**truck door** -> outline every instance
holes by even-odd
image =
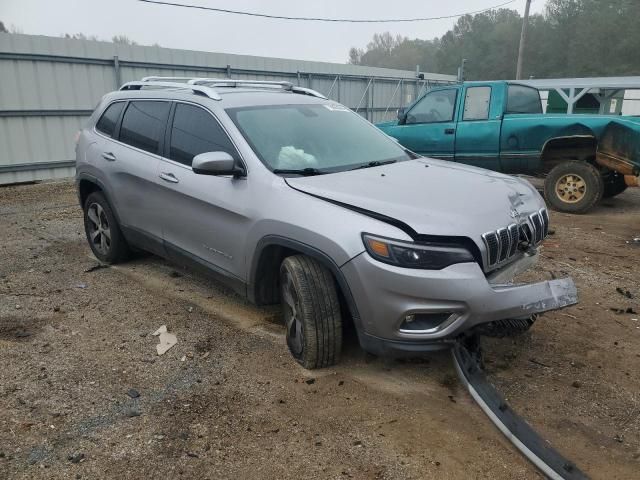
[[[458,88],[453,88],[430,91],[406,113],[406,121],[401,125],[395,126],[387,130],[388,134],[396,139],[403,145],[421,155],[448,160],[454,160],[454,151],[456,126],[454,118]]]
[[[458,120],[455,145],[455,161],[492,170],[500,170],[500,161],[499,154],[502,117],[502,106],[491,86],[487,85],[474,85],[465,87],[462,108],[458,115]]]

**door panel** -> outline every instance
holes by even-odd
[[[159,193],[157,177],[159,143],[163,135],[170,106],[168,101],[136,101],[129,102],[118,125],[112,129],[111,122],[106,130],[102,128],[104,119],[99,120],[96,128],[100,133],[96,147],[95,161],[106,176],[106,183],[110,189],[110,198],[113,203],[123,227],[132,229],[157,239],[161,238],[161,225],[157,198]],[[106,138],[111,133],[118,139]],[[137,146],[124,143],[131,142]]]
[[[493,94],[491,86],[480,85],[465,88],[464,92],[463,105],[457,129],[455,148],[455,161],[492,170],[500,170],[499,151],[500,147],[501,115],[501,106]]]
[[[170,256],[177,254],[181,256],[193,256],[228,274],[243,280],[245,259],[244,252],[246,235],[250,227],[250,220],[247,215],[245,205],[248,192],[247,179],[235,179],[229,176],[215,176],[195,174],[189,167],[177,164],[167,159],[161,159],[158,173],[173,180],[160,180],[162,185],[161,201],[164,217],[162,234]],[[183,258],[175,258],[181,262]]]
[[[201,107],[185,103],[176,103],[167,136],[167,156],[159,161],[158,179],[162,189],[161,200],[165,217],[162,234],[168,250],[183,256],[191,256],[208,263],[208,267],[244,281],[245,266],[245,239],[250,226],[250,220],[247,214],[248,188],[248,179],[228,176],[218,176],[195,174],[191,168],[193,157],[201,153],[216,151],[227,152],[239,161],[239,156],[233,144],[224,130],[210,112]]]

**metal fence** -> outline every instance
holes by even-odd
[[[396,109],[410,102],[431,86],[455,82],[455,76],[424,73],[424,79],[417,79],[415,72],[329,63],[271,58],[115,44],[104,42],[15,34],[0,34],[0,184],[72,176],[74,163],[73,137],[86,117],[90,114],[102,95],[119,87],[124,82],[152,75],[175,76],[221,76],[240,79],[283,80],[314,89],[346,105],[373,122],[395,117]]]

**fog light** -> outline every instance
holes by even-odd
[[[411,333],[417,333],[435,330],[445,322],[454,312],[442,312],[440,313],[419,313],[406,315],[400,327],[400,332]]]

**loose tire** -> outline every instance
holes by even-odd
[[[130,252],[129,247],[122,233],[112,209],[105,197],[101,192],[93,192],[87,198],[84,205],[84,223],[86,236],[90,247],[95,256],[102,262],[112,264],[120,262],[127,258]]]
[[[547,202],[556,210],[564,212],[580,214],[585,213],[595,206],[603,198],[604,188],[604,181],[599,171],[591,164],[583,161],[569,160],[558,165],[551,170],[545,180],[544,191]]]
[[[286,331],[287,345],[292,355],[304,368],[311,369],[327,367],[335,364],[339,359],[342,346],[342,324],[339,300],[333,276],[325,267],[312,258],[302,255],[287,257],[280,267],[280,287]]]
[[[603,198],[609,198],[614,197],[625,191],[627,187],[623,176],[616,172],[612,171],[603,175],[604,183],[604,187]]]

